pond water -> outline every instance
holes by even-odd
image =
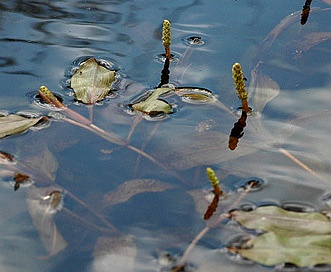
[[[49,116],[53,109],[38,105],[36,97],[38,88],[43,84],[63,99],[63,104],[87,118],[93,117],[93,124],[126,140],[129,134],[129,144],[117,145],[85,129],[51,116],[47,125],[19,134],[0,139],[0,151],[11,154],[18,163],[1,163],[0,271],[167,271],[178,262],[191,242],[206,225],[203,214],[210,202],[211,187],[205,172],[206,166],[214,169],[228,198],[219,204],[217,215],[243,205],[250,207],[272,204],[294,209],[323,211],[328,209],[327,202],[331,193],[330,171],[331,167],[330,152],[331,25],[330,1],[312,1],[308,23],[300,25],[300,15],[304,1],[218,0],[150,1],[73,1],[14,1],[0,1],[0,75],[1,81],[0,110],[9,113],[26,112]],[[145,120],[140,114],[128,113],[126,105],[145,92],[158,86],[163,66],[162,23],[165,18],[172,22],[172,40],[171,49],[175,59],[170,62],[170,84],[201,88],[212,91],[228,110],[221,109],[217,103],[189,104],[175,96],[162,98],[175,105],[175,112],[162,119]],[[228,222],[222,222],[203,236],[186,260],[186,271],[278,271],[282,268],[261,266],[226,253],[225,246],[244,230]],[[73,71],[90,56],[106,62],[119,73],[119,82],[112,96],[90,107],[77,102],[68,84]],[[237,109],[240,105],[233,83],[231,68],[236,61],[241,63],[250,95],[249,102],[254,111],[247,118],[243,136],[234,151],[228,149],[229,133],[240,116]],[[35,184],[14,191],[12,174],[17,171],[27,173]],[[241,202],[233,205],[246,183],[253,179],[262,183],[262,189],[248,193]],[[46,207],[57,208],[58,194],[64,195],[63,208],[56,211]],[[204,43],[190,46],[190,37],[199,37]]]

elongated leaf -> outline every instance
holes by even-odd
[[[139,111],[147,114],[152,115],[163,113],[164,114],[168,114],[172,112],[172,108],[170,104],[160,99],[160,96],[164,95],[173,89],[171,88],[158,88],[154,90],[153,90],[151,94],[144,100],[139,102],[132,105],[132,109],[135,111]]]
[[[250,105],[251,103],[255,111],[262,112],[267,103],[268,103],[272,100],[279,95],[280,89],[279,85],[273,80],[268,76],[262,73],[259,68],[260,64],[259,63],[251,73],[251,80],[249,88],[252,92],[252,96],[250,99]]]
[[[120,203],[125,202],[134,196],[141,193],[152,192],[161,192],[173,188],[173,186],[169,184],[156,180],[148,179],[136,179],[127,181],[122,184],[116,189],[112,191],[107,193],[104,197],[104,203],[106,206],[113,205]]]
[[[331,264],[331,235],[289,236],[281,236],[272,232],[268,232],[248,241],[244,248],[236,250],[236,251],[244,257],[267,266],[272,266],[284,263],[291,263],[301,267],[323,264]]]
[[[176,94],[181,97],[184,102],[195,104],[207,103],[216,101],[216,99],[212,92],[206,89],[190,87],[182,87],[180,88],[176,88],[175,91]]]
[[[71,88],[73,88],[77,99],[87,104],[92,104],[105,98],[109,92],[112,84],[115,79],[115,71],[111,71],[100,65],[94,58],[91,58],[82,63],[81,67],[76,71],[71,80]]]
[[[294,232],[302,234],[331,234],[331,221],[327,217],[320,213],[316,212],[309,212],[305,213],[301,212],[296,212],[288,211],[276,206],[263,206],[249,212],[238,210],[232,213],[237,221],[241,224],[247,228],[252,229],[256,229],[266,231],[273,231],[279,233],[283,232],[286,233],[290,232]]]
[[[29,118],[18,115],[12,114],[5,116],[0,116],[0,138],[2,138],[11,135],[17,134],[22,132],[37,124],[41,119],[46,117]]]

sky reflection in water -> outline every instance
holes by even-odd
[[[95,217],[67,193],[64,202],[66,208],[54,216],[55,223],[68,244],[67,249],[49,259],[27,210],[25,187],[15,192],[3,178],[1,194],[1,268],[5,271],[112,271],[117,266],[122,271],[148,271],[156,271],[160,266],[157,257],[168,249],[173,255],[180,254],[205,224],[196,210],[188,190],[210,190],[204,169],[214,163],[216,171],[227,191],[235,191],[247,178],[256,177],[267,183],[263,190],[252,193],[245,202],[249,204],[270,203],[281,204],[289,202],[321,210],[323,194],[330,191],[329,173],[330,165],[328,142],[330,123],[329,113],[330,65],[330,38],[309,48],[300,42],[307,33],[320,32],[330,33],[330,11],[312,13],[304,27],[298,20],[281,33],[264,55],[255,48],[282,19],[296,11],[300,11],[304,3],[281,1],[272,2],[256,1],[169,1],[156,3],[146,0],[142,1],[12,1],[1,1],[0,22],[0,74],[2,85],[0,108],[12,112],[23,110],[40,111],[26,95],[44,85],[62,95],[68,106],[88,117],[88,111],[85,106],[75,104],[63,83],[75,60],[89,56],[114,61],[123,79],[120,90],[115,98],[94,108],[94,122],[101,127],[118,133],[125,139],[136,116],[126,114],[121,106],[159,83],[162,66],[156,57],[164,51],[161,42],[161,25],[164,17],[172,22],[172,51],[179,56],[183,55],[188,46],[184,39],[192,35],[202,37],[204,44],[193,48],[175,70],[176,62],[170,65],[170,81],[183,86],[201,87],[213,91],[224,104],[233,110],[239,105],[232,82],[231,69],[234,62],[241,61],[247,80],[259,60],[264,60],[260,70],[279,84],[281,93],[266,106],[263,112],[248,117],[245,133],[235,153],[227,149],[228,135],[237,119],[211,105],[190,105],[171,98],[179,110],[162,122],[145,149],[178,174],[184,182],[179,181],[173,172],[166,172],[144,159],[137,163],[137,154],[124,148],[113,150],[114,146],[90,133],[61,122],[52,122],[50,128],[0,140],[0,150],[14,155],[17,159],[30,164],[37,180],[36,186],[44,187],[54,183],[77,196],[112,223],[124,234],[111,241],[109,235],[74,218],[70,211],[83,218],[90,223],[102,225],[99,219]],[[195,250],[189,260],[196,271],[206,271],[221,266],[230,271],[270,271],[255,264],[248,267],[229,260],[219,249],[229,241],[232,230],[221,228],[212,231]],[[126,181],[139,178],[146,179],[157,179],[172,185],[172,189],[136,195],[124,203],[104,208],[101,200],[105,194]],[[220,152],[200,154],[204,161],[197,160],[183,166],[174,160],[208,137]],[[45,173],[38,173],[38,167],[31,158],[47,154],[47,149],[58,163],[55,180],[46,180]],[[139,148],[154,130],[157,123],[143,120],[133,132],[131,144]],[[279,153],[279,147],[286,147],[322,176],[320,181]],[[325,8],[325,3],[314,1],[314,5]]]

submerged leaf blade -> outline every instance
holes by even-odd
[[[174,188],[169,184],[157,180],[149,179],[136,179],[127,181],[122,184],[116,189],[109,192],[104,196],[104,205],[107,206],[113,205],[125,202],[134,196],[141,193],[152,192],[160,192]]]

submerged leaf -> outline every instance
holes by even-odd
[[[236,221],[237,221],[245,227],[251,229],[256,229],[266,231],[273,231],[278,233],[285,232],[283,233],[293,232],[303,234],[331,234],[331,221],[327,217],[320,213],[316,212],[298,212],[288,211],[276,206],[263,206],[249,212],[238,210],[232,213]]]
[[[6,137],[7,136],[17,134],[22,132],[37,124],[39,121],[47,117],[43,117],[29,118],[18,115],[12,114],[5,116],[0,116],[0,138]]]
[[[331,252],[331,235],[289,236],[280,236],[272,232],[267,232],[248,241],[243,248],[234,250],[243,256],[243,257],[267,266],[273,266],[278,264],[289,263],[302,267],[326,264],[331,264],[331,260],[330,256]]]
[[[58,230],[54,221],[53,215],[55,211],[52,205],[52,198],[44,198],[49,195],[49,192],[58,191],[58,188],[37,188],[33,186],[28,192],[27,205],[28,203],[28,210],[32,219],[34,225],[38,231],[41,239],[46,250],[49,256],[56,255],[67,247],[67,243],[61,234]]]
[[[172,90],[174,89],[170,88],[165,87],[167,88],[158,88],[152,91],[151,93],[146,99],[133,104],[131,108],[135,111],[139,111],[150,115],[163,114],[168,114],[172,112],[172,106],[168,103],[167,102],[160,99],[160,96],[164,95],[168,93]]]
[[[250,100],[251,103],[254,108],[254,111],[261,112],[262,112],[267,103],[268,103],[272,100],[279,95],[280,89],[279,85],[273,80],[268,76],[264,74],[260,71],[260,62],[251,73],[251,80],[249,88],[252,92],[252,96]]]
[[[81,67],[76,71],[71,80],[71,88],[73,88],[77,99],[87,104],[92,104],[105,98],[109,92],[112,84],[115,79],[115,71],[111,71],[100,65],[94,58],[91,58],[82,63]]]
[[[113,205],[120,203],[125,202],[134,196],[141,193],[152,192],[160,192],[174,188],[169,184],[157,180],[147,179],[135,179],[127,181],[122,184],[116,189],[107,193],[104,197],[104,203],[106,206]]]

